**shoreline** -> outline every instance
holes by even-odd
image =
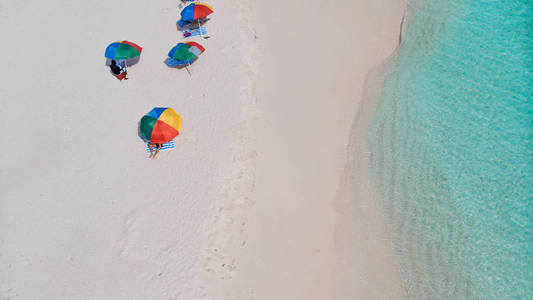
[[[344,289],[339,284],[344,266],[342,260],[351,254],[339,250],[339,214],[337,205],[340,182],[344,173],[348,138],[357,112],[367,72],[374,68],[390,55],[397,44],[404,7],[402,2],[382,1],[376,4],[365,1],[337,3],[333,11],[324,14],[318,3],[306,3],[304,8],[295,3],[287,4],[284,8],[285,12],[274,12],[274,8],[258,1],[252,1],[254,32],[257,38],[259,67],[256,90],[258,114],[254,127],[257,133],[254,142],[254,176],[252,193],[245,209],[233,222],[234,226],[229,243],[223,256],[231,262],[229,276],[211,282],[214,288],[209,294],[222,299],[343,299]],[[332,47],[338,56],[328,58],[327,63],[317,65],[312,46],[321,35],[343,43]],[[396,280],[394,264],[388,259],[373,271],[374,276],[381,271],[386,273],[385,279]],[[361,299],[375,294],[371,291],[384,282],[377,279],[368,285],[369,289],[358,295]],[[388,244],[366,243],[366,253],[372,256],[375,249],[386,249]],[[381,219],[368,218],[370,228],[382,228]],[[392,286],[391,291],[401,290],[398,279]],[[328,28],[350,28],[350,31],[329,31]],[[373,216],[380,215],[373,207],[369,213]],[[360,268],[354,272],[360,275],[368,271]]]
[[[397,61],[397,50],[381,64],[369,72],[365,81],[365,86],[360,108],[354,121],[347,150],[347,159],[335,203],[337,211],[336,241],[338,256],[344,258],[341,262],[342,268],[339,268],[343,275],[340,283],[341,299],[357,299],[363,293],[367,299],[405,299],[405,293],[394,252],[393,246],[383,214],[376,195],[375,184],[371,178],[370,154],[368,142],[368,129],[379,103],[379,99],[385,80]]]
[[[526,30],[531,24],[532,4],[518,0],[513,7],[501,1],[485,2],[410,1],[407,19],[408,31],[397,54],[397,60],[381,91],[380,102],[367,134],[369,153],[361,156],[371,168],[371,180],[393,244],[399,271],[407,298],[426,299],[443,299],[474,298],[493,299],[521,298],[531,295],[530,273],[531,249],[526,241],[530,231],[522,217],[528,215],[532,182],[527,175],[530,159],[525,137],[530,133],[531,110],[527,103],[532,90],[528,85],[530,66],[524,59],[531,51],[531,39]]]
[[[376,112],[385,83],[397,63],[400,47],[404,41],[407,29],[411,20],[409,4],[407,0],[400,26],[397,45],[393,52],[377,66],[369,71],[366,77],[359,109],[352,126],[347,152],[346,162],[335,203],[337,211],[336,242],[339,256],[345,259],[341,262],[345,267],[339,270],[344,272],[340,283],[341,299],[357,299],[362,290],[370,299],[406,299],[406,294],[400,274],[396,256],[384,216],[376,194],[376,184],[372,181],[370,149],[368,142],[369,127]],[[387,270],[387,272],[366,272],[360,275],[360,270]],[[362,239],[367,244],[366,252],[360,252]],[[370,287],[369,282],[376,285]]]

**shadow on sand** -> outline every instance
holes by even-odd
[[[182,30],[197,28],[204,25],[204,24],[211,19],[208,18],[204,18],[189,22],[181,20],[181,19],[176,22],[176,27],[178,31],[184,31]]]
[[[122,61],[124,61],[126,65],[126,67],[129,67],[136,64],[140,61],[140,56],[137,56],[137,57],[125,60],[117,60],[117,62]],[[105,65],[109,67],[111,63],[112,60],[108,58],[106,58],[106,60]]]
[[[189,75],[191,75],[191,73],[188,67],[195,62],[198,58],[196,58],[189,63],[188,64],[184,64],[175,66],[169,66],[168,64],[169,58],[167,58],[162,62],[170,68],[182,70],[180,69],[186,69]]]

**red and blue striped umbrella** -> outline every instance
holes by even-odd
[[[205,18],[209,15],[214,12],[213,8],[210,6],[206,4],[202,3],[192,3],[184,8],[181,12],[180,14],[182,18],[183,21],[188,21],[190,22],[199,19]]]

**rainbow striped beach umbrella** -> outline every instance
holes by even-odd
[[[177,136],[181,130],[182,120],[179,114],[174,109],[165,107],[156,107],[144,116],[142,118],[140,122],[140,135],[142,139],[148,142],[162,144],[169,142]]]
[[[206,4],[202,3],[192,3],[187,6],[182,10],[180,14],[182,18],[183,21],[188,21],[190,22],[199,19],[205,18],[209,15],[214,12],[214,9],[210,6]]]
[[[171,49],[168,55],[169,58],[167,62],[168,66],[178,66],[192,63],[195,60],[205,51],[204,47],[197,43],[188,41],[188,42],[179,43]]]
[[[129,41],[123,40],[124,41],[119,41],[112,43],[106,48],[105,53],[105,57],[112,60],[126,60],[134,58],[140,56],[142,51],[142,47],[134,43]]]

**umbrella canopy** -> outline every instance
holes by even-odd
[[[187,42],[179,43],[171,49],[168,55],[169,57],[168,62],[168,66],[177,66],[192,63],[201,54],[205,51],[205,48],[199,44],[195,42],[191,42]]]
[[[181,12],[180,14],[182,18],[182,20],[187,21],[193,21],[199,19],[205,18],[209,15],[214,11],[212,7],[206,4],[202,3],[192,3],[184,8]]]
[[[144,140],[148,142],[161,144],[169,142],[177,136],[181,129],[182,120],[179,114],[173,108],[160,107],[156,107],[144,116],[142,118],[140,122],[140,135]]]
[[[132,42],[124,40],[125,41],[119,41],[112,43],[106,48],[105,53],[105,57],[112,60],[125,60],[129,59],[134,58],[140,55],[142,51],[142,47]]]

